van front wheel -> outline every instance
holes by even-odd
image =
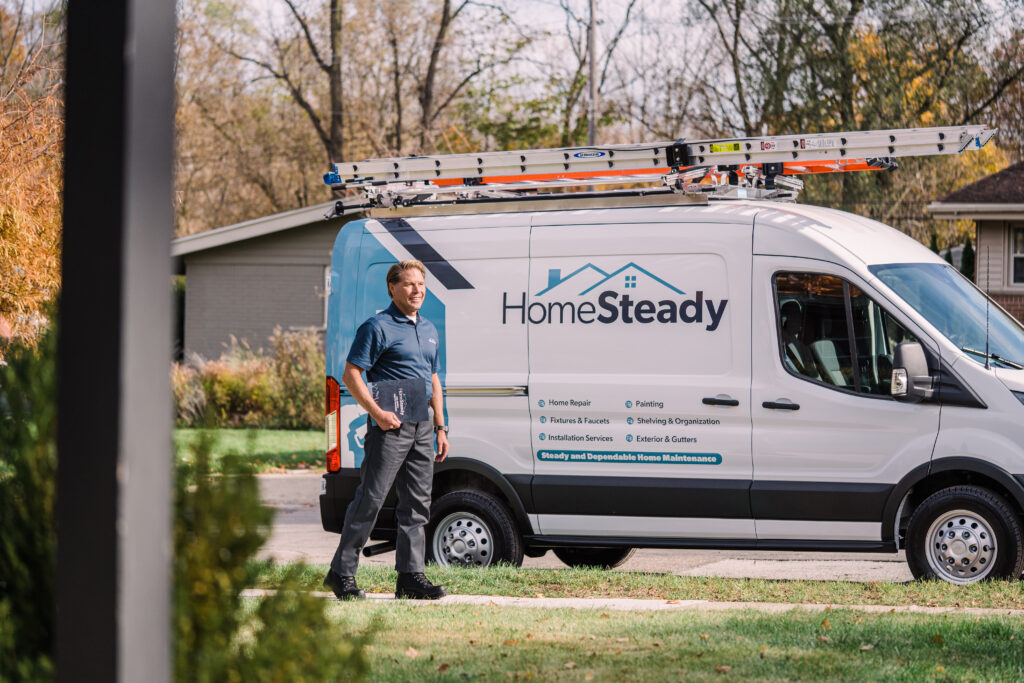
[[[575,568],[596,568],[611,569],[619,566],[628,560],[635,552],[635,548],[624,548],[612,547],[610,548],[555,548],[554,553],[560,560],[570,567]]]
[[[967,584],[993,578],[1020,577],[1024,569],[1024,536],[1019,519],[1004,499],[991,491],[977,486],[958,486],[941,490],[931,495],[914,511],[909,524],[907,538],[907,561],[913,575],[919,579],[940,579],[956,584]]]
[[[522,565],[524,552],[522,542],[513,518],[504,503],[490,494],[480,491],[460,490],[445,494],[432,503],[431,518],[426,530],[427,540],[427,561],[433,561],[442,566],[489,566],[500,562],[518,566]]]

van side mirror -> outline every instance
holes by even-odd
[[[910,403],[916,403],[932,398],[934,394],[934,380],[929,374],[927,361],[923,348],[919,342],[905,342],[896,346],[894,353],[891,386],[891,395],[898,401]]]

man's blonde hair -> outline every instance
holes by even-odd
[[[396,284],[400,281],[402,272],[411,269],[418,269],[425,278],[425,267],[421,261],[413,259],[400,261],[391,266],[387,273],[386,282],[388,286],[388,291],[389,297],[391,296],[390,285]]]

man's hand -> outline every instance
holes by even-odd
[[[401,426],[401,422],[395,413],[387,411],[381,411],[378,416],[373,416],[374,420],[382,430],[386,431],[399,428]]]
[[[449,453],[450,447],[446,433],[442,431],[438,431],[436,434],[437,446],[437,453],[435,457],[435,462],[443,462]]]

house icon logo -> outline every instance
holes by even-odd
[[[618,287],[622,289],[635,289],[639,283],[648,282],[656,283],[679,295],[686,295],[683,291],[646,269],[639,266],[632,261],[610,273],[589,262],[563,277],[561,269],[549,269],[547,285],[533,296],[542,296],[557,288],[579,296],[583,296],[598,288]]]

